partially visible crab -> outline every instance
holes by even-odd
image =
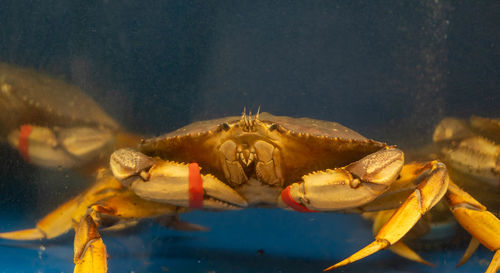
[[[450,176],[461,186],[478,198],[489,207],[490,211],[500,216],[500,119],[488,118],[473,116],[468,119],[461,119],[449,117],[442,120],[437,126],[433,135],[433,141],[437,144],[439,152],[439,158],[445,162],[450,170]],[[473,237],[465,254],[459,264],[461,264],[468,260],[475,251],[480,243]]]
[[[0,140],[7,140],[10,145],[18,150],[26,160],[38,166],[53,167],[65,167],[69,168],[78,167],[101,160],[102,162],[95,166],[104,165],[110,153],[116,148],[130,145],[139,139],[126,133],[120,126],[99,107],[97,103],[78,88],[63,81],[33,70],[4,63],[0,63]]]
[[[303,118],[280,117],[264,113],[253,118],[244,113],[242,117],[231,117],[194,123],[164,136],[142,141],[137,150],[121,149],[111,155],[110,163],[114,178],[107,176],[105,180],[100,179],[96,187],[106,186],[97,190],[92,190],[64,205],[75,209],[60,217],[53,213],[43,220],[33,229],[0,234],[0,237],[20,240],[54,237],[69,229],[71,220],[75,220],[75,272],[106,272],[106,251],[96,227],[107,216],[129,219],[157,216],[163,210],[168,215],[193,209],[229,210],[250,207],[282,207],[302,212],[331,211],[354,212],[378,211],[397,208],[394,214],[380,227],[375,241],[353,255],[326,270],[346,265],[397,243],[415,224],[419,219],[445,196],[455,217],[464,228],[488,248],[496,252],[487,272],[496,272],[500,263],[500,221],[482,205],[458,187],[449,179],[445,165],[436,161],[404,165],[404,156],[401,150],[367,138],[337,123]],[[65,222],[65,228],[52,233],[53,223],[57,221]],[[126,214],[120,213],[121,208],[134,207]],[[131,199],[143,201],[130,205]],[[119,199],[122,204],[116,205],[115,198]],[[106,192],[116,193],[107,197]],[[88,207],[87,213],[81,214]]]
[[[500,216],[500,120],[473,116],[469,119],[445,118],[436,126],[433,136],[434,144],[422,149],[412,152],[413,158],[418,159],[432,158],[441,160],[447,165],[449,174],[453,181],[478,198],[482,203],[487,205],[491,212]],[[404,239],[413,239],[418,238],[421,242],[423,234],[427,238],[433,238],[433,241],[447,234],[447,241],[456,231],[456,222],[449,215],[445,206],[439,204],[438,208],[419,222],[418,227],[413,229]],[[392,214],[393,210],[372,213],[365,213],[364,216],[374,221],[373,231],[375,235]],[[424,263],[428,263],[411,250],[403,242],[399,242],[390,248],[394,252],[409,259]],[[459,264],[465,263],[479,246],[479,242],[473,238],[467,250]],[[440,230],[440,235],[435,234],[434,229]]]
[[[441,158],[447,165],[455,170],[463,173],[485,182],[500,190],[500,119],[491,119],[473,116],[468,120],[453,118],[446,118],[441,121],[436,128],[433,137],[434,142],[440,145]]]

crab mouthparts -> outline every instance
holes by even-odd
[[[237,156],[240,162],[244,164],[247,167],[251,165],[254,161],[256,157],[255,153],[250,151],[246,149],[240,152],[238,152]]]

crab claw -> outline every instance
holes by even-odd
[[[131,183],[137,179],[137,175],[142,176],[144,180],[148,180],[147,171],[156,163],[153,159],[141,153],[129,148],[126,148],[115,151],[110,157],[110,168],[114,176],[119,180],[126,186],[130,186]]]
[[[127,186],[136,194],[142,198],[156,202],[167,203],[178,206],[186,207],[201,208],[224,210],[231,209],[236,209],[247,206],[247,201],[235,191],[215,177],[209,174],[203,175],[199,172],[200,169],[196,163],[187,164],[150,158],[143,154],[129,149],[121,149],[111,155],[111,167],[113,174]]]
[[[347,209],[356,207],[368,203],[387,190],[392,182],[395,181],[402,168],[404,161],[404,157],[403,152],[395,148],[389,148],[374,153],[344,167],[331,170],[329,169],[308,174],[303,177],[303,182],[292,184],[283,191],[279,200],[280,205],[285,207],[287,206],[299,211],[327,211]]]
[[[53,128],[44,127],[25,124],[21,126],[19,130],[14,130],[9,133],[8,137],[8,141],[14,148],[18,149],[25,160],[39,166],[48,167],[59,167],[68,168],[80,166],[110,151],[113,143],[113,135],[110,130],[87,127]]]

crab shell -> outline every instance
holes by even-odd
[[[23,158],[27,161],[38,166],[70,168],[93,164],[93,160],[98,159],[102,162],[114,149],[117,133],[122,132],[120,126],[99,107],[97,103],[78,88],[63,81],[30,69],[18,67],[0,62],[0,141],[7,141],[13,148],[18,150]]]
[[[112,130],[119,130],[119,125],[101,109],[95,101],[78,88],[65,82],[65,81],[49,76],[32,69],[21,68],[16,66],[4,63],[0,63],[0,114],[0,130],[6,130],[6,132],[16,129],[23,124],[32,124],[40,126],[51,127],[57,126],[62,127],[75,127],[79,126],[101,128],[106,128]]]
[[[139,146],[139,151],[147,155],[159,157],[166,160],[186,163],[195,162],[202,166],[201,172],[205,174],[211,174],[232,187],[246,198],[250,204],[261,203],[273,203],[280,191],[285,187],[302,179],[304,175],[319,170],[344,166],[387,146],[383,143],[368,139],[354,131],[334,122],[323,121],[306,118],[296,118],[281,116],[274,116],[268,113],[262,113],[254,119],[250,117],[232,117],[196,122],[160,137],[143,141]],[[240,150],[250,150],[257,157],[264,158],[272,167],[263,167],[259,170],[256,163],[245,167],[246,159],[252,162],[253,156]],[[245,173],[244,178],[234,178],[234,170],[228,170],[232,165],[223,163],[228,160],[239,161],[236,168],[242,168]],[[256,195],[265,195],[265,190],[269,188],[268,197],[256,197]],[[266,149],[260,148],[266,145]]]

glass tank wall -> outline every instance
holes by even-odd
[[[474,127],[474,131],[486,132],[491,141],[500,139],[500,5],[495,2],[419,1],[237,1],[121,1],[105,0],[78,3],[73,1],[3,1],[0,16],[1,107],[0,232],[31,228],[48,213],[94,184],[96,167],[107,167],[109,154],[118,140],[113,138],[116,132],[129,134],[125,146],[133,147],[136,140],[161,135],[196,121],[260,111],[282,116],[303,117],[338,122],[366,136],[398,147],[406,152],[406,161],[436,159],[443,155],[433,141],[434,128],[446,117],[455,117],[468,124],[470,116],[485,117],[498,128]],[[253,208],[228,212],[195,211],[180,215],[181,220],[208,228],[201,232],[186,232],[164,227],[166,219],[124,223],[128,227],[118,231],[103,230],[101,234],[108,251],[108,272],[321,272],[372,242],[372,222],[356,214],[330,213],[299,213],[280,209]],[[471,237],[446,216],[445,225],[439,225],[423,240],[409,241],[409,245],[436,267],[409,261],[386,250],[332,272],[484,272],[494,254],[482,245],[465,265],[455,269]],[[0,267],[2,272],[71,272],[73,268],[73,230],[55,238],[24,241],[0,240]],[[468,175],[457,175],[460,184],[498,216],[500,192],[495,183],[499,178],[499,165],[496,172],[488,176],[487,182]],[[40,147],[65,154],[34,150],[35,136],[25,131],[40,133]],[[299,151],[295,157],[311,157],[306,151]],[[176,223],[177,228],[186,229],[185,223]]]

